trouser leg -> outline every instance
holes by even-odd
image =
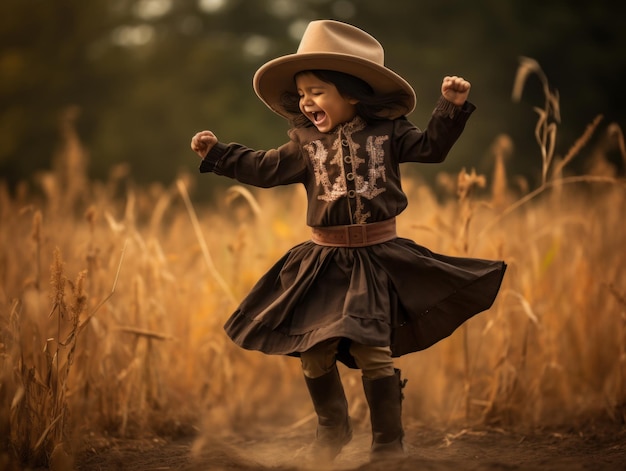
[[[391,355],[391,348],[387,346],[385,347],[370,346],[352,342],[350,346],[350,353],[354,358],[357,365],[362,372],[363,378],[373,379],[390,376],[395,372],[393,359]]]
[[[304,375],[308,378],[316,378],[324,375],[333,369],[336,365],[336,358],[340,339],[330,339],[314,346],[310,349],[301,353],[301,361]]]

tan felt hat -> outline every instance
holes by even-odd
[[[310,22],[304,33],[296,53],[280,57],[268,62],[258,69],[253,78],[253,87],[260,99],[271,109],[283,117],[290,116],[281,106],[281,97],[286,92],[297,93],[294,76],[299,72],[307,70],[330,70],[346,73],[357,77],[368,83],[377,95],[395,92],[404,92],[406,98],[389,112],[389,117],[394,118],[408,114],[415,108],[416,94],[407,81],[384,65],[384,51],[382,45],[373,37],[360,29],[348,24],[331,20],[319,20]]]

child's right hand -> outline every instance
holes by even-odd
[[[208,153],[211,149],[218,141],[217,137],[210,131],[205,130],[197,133],[194,135],[191,141],[191,148],[199,157],[204,159]]]

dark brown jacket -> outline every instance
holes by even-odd
[[[370,223],[389,219],[401,213],[407,207],[407,199],[401,187],[399,164],[405,162],[439,163],[443,161],[463,130],[466,122],[475,107],[468,102],[462,107],[457,107],[441,97],[424,132],[404,118],[376,121],[368,125],[359,116],[328,133],[321,133],[314,127],[292,129],[289,133],[291,140],[276,149],[264,151],[253,150],[239,144],[217,143],[200,165],[200,172],[211,172],[233,178],[242,183],[264,188],[299,183],[305,186],[308,197],[307,224],[312,227]]]

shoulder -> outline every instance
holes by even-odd
[[[305,144],[314,140],[319,139],[325,135],[321,133],[314,127],[312,126],[310,127],[294,127],[289,130],[288,133],[290,140],[299,144]]]
[[[400,117],[391,121],[392,130],[391,132],[393,136],[400,137],[413,133],[421,133],[421,130],[405,116]]]
[[[394,133],[396,130],[413,129],[418,129],[406,116],[402,116],[394,119],[381,119],[368,122],[368,129],[375,129],[373,130],[382,129],[390,130]]]

